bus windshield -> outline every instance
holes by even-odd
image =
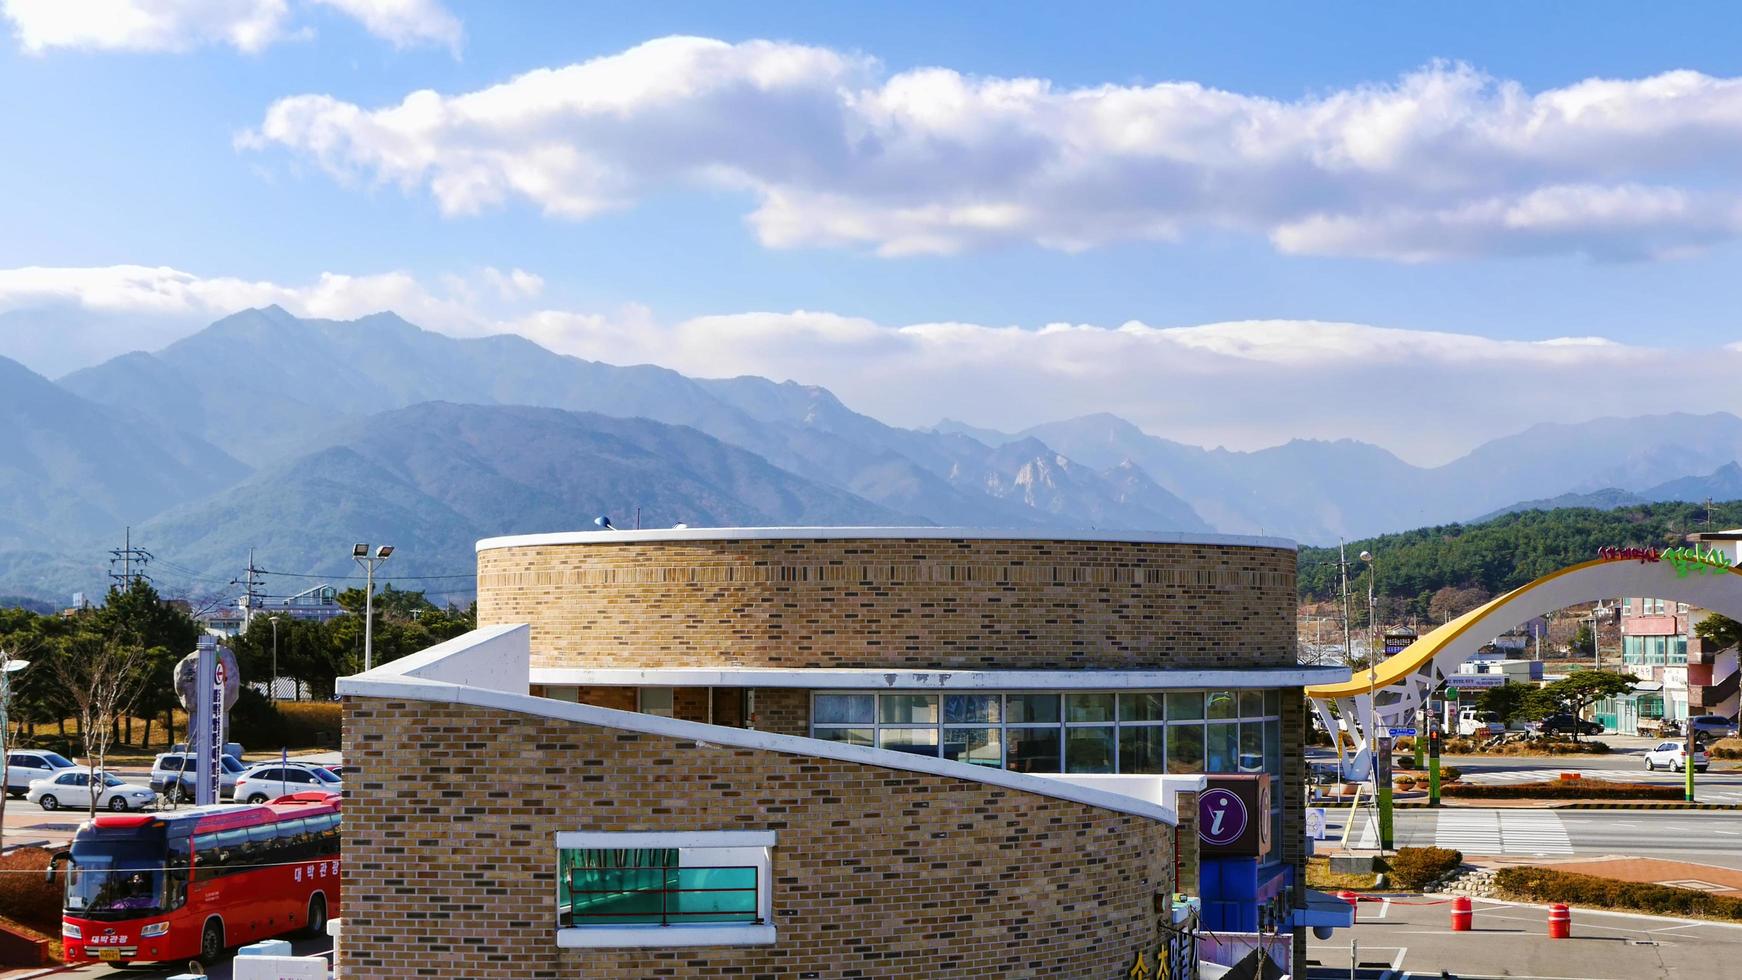
[[[163,841],[154,842],[137,840],[75,842],[72,851],[72,864],[66,877],[65,910],[70,914],[86,918],[124,918],[166,910],[179,903],[172,898]]]

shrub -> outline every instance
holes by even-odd
[[[1421,889],[1459,867],[1463,860],[1462,852],[1435,847],[1404,847],[1386,861],[1398,886],[1409,889]]]
[[[1495,878],[1496,886],[1506,897],[1537,902],[1554,902],[1600,908],[1637,910],[1650,913],[1703,917],[1742,921],[1742,899],[1717,895],[1707,892],[1646,883],[1628,882],[1537,867],[1525,866],[1500,869]]]
[[[1713,743],[1708,750],[1712,758],[1721,759],[1735,759],[1742,758],[1742,739],[1736,738],[1728,738]]]
[[[1443,766],[1441,770],[1441,777],[1442,785],[1458,781],[1461,777],[1461,770],[1454,766]]]
[[[1591,779],[1557,780],[1496,785],[1492,784],[1456,784],[1442,786],[1442,796],[1475,799],[1582,799],[1681,800],[1684,792],[1682,787],[1671,784],[1619,783]]]
[[[1578,742],[1562,738],[1537,738],[1500,744],[1460,737],[1449,739],[1444,743],[1443,753],[1453,755],[1525,756],[1532,755],[1594,754],[1606,754],[1612,751],[1608,744],[1600,741],[1589,740]]]
[[[1400,776],[1395,778],[1394,783],[1395,787],[1400,790],[1407,791],[1412,790],[1415,786],[1417,781],[1413,776]]]
[[[17,849],[0,857],[0,914],[50,936],[59,936],[63,890],[58,877],[53,881],[44,880],[43,874],[48,865],[50,851],[32,847]]]

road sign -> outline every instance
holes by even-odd
[[[1408,736],[1413,737],[1418,733],[1415,727],[1393,727],[1389,729],[1391,737],[1395,738]]]
[[[1499,687],[1507,681],[1503,674],[1469,674],[1459,673],[1447,676],[1446,681],[1451,687],[1463,689]]]

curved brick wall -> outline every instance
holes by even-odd
[[[1124,978],[1140,948],[1153,950],[1158,935],[1153,896],[1172,892],[1173,828],[1150,819],[966,780],[798,755],[720,747],[484,708],[352,697],[345,700],[345,753],[348,764],[344,835],[342,970],[347,980],[394,980],[421,975],[507,980],[530,977],[638,980],[653,976],[791,978],[1027,977]],[[734,948],[589,950],[556,948],[554,834],[560,831],[730,830],[776,830],[773,868],[776,945]],[[404,798],[405,779],[414,779],[422,804]]]
[[[485,549],[478,553],[479,624],[531,623],[534,667],[874,667],[1028,669],[1282,666],[1295,662],[1296,554],[1289,548],[1244,545],[921,538],[917,539],[765,539],[538,544]]]

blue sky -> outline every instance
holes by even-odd
[[[609,360],[655,359],[694,372],[713,364],[830,384],[859,405],[910,425],[950,414],[1008,428],[1102,407],[1190,441],[1261,444],[1295,436],[1354,435],[1400,446],[1426,415],[1388,429],[1349,411],[1227,421],[1143,400],[1143,376],[1111,384],[1060,368],[1021,409],[986,407],[996,388],[968,382],[959,398],[926,396],[976,359],[972,350],[888,356],[883,330],[940,322],[1035,331],[1050,323],[1168,328],[1265,320],[1239,335],[1169,335],[1225,360],[1194,367],[1181,392],[1288,382],[1263,372],[1313,373],[1332,392],[1371,373],[1463,378],[1541,378],[1551,387],[1528,405],[1480,414],[1412,454],[1427,460],[1529,421],[1588,418],[1612,410],[1731,408],[1716,396],[1612,406],[1554,386],[1596,373],[1666,367],[1734,341],[1742,228],[1733,162],[1742,98],[1723,84],[1742,74],[1742,34],[1727,7],[1602,4],[1371,5],[1101,4],[1089,14],[1045,4],[626,4],[407,2],[398,21],[369,20],[379,0],[185,0],[190,17],[149,35],[49,22],[62,0],[0,0],[9,37],[0,46],[0,182],[0,311],[83,304],[115,340],[76,345],[85,360],[171,336],[262,295],[309,314],[353,315],[375,301],[449,333],[517,329],[558,349]],[[466,96],[535,71],[623,57],[671,34],[774,48],[714,66],[662,56],[625,70],[662,81],[680,65],[693,89],[734,70],[751,79],[811,57],[777,99],[695,98],[695,118],[625,102],[617,119],[552,116],[418,132],[428,162],[405,168],[406,133],[383,134],[370,116],[428,88],[448,113]],[[947,68],[980,98],[987,80],[1045,79],[1053,95],[1195,82],[1179,99],[1207,115],[1196,161],[1162,177],[1105,151],[1175,109],[1053,104],[1057,127],[1102,128],[1088,140],[1022,141],[966,115],[935,128],[895,121],[880,157],[845,148],[832,125],[881,125],[897,101],[925,122],[946,109],[947,85],[892,89],[928,68]],[[1399,354],[1417,330],[1502,341],[1600,337],[1633,349],[1593,365],[1428,340],[1448,356]],[[1544,135],[1510,116],[1504,102],[1611,78],[1627,91],[1576,95],[1604,104]],[[107,296],[100,269],[167,268],[211,288],[178,306]],[[1396,331],[1347,347],[1318,335],[1306,348],[1343,351],[1335,364],[1287,356],[1311,320]],[[269,17],[268,37],[208,36],[217,11]],[[76,366],[34,337],[0,348],[53,375]],[[1403,113],[1406,135],[1356,166],[1313,161],[1313,153],[1369,151]],[[537,156],[570,134],[598,180]],[[1262,147],[1224,167],[1215,143],[1268,127]],[[1391,104],[1348,121],[1329,107],[1387,90]],[[745,314],[805,312],[842,320],[797,319],[797,339]],[[609,77],[567,82],[566,97],[615,98]],[[1438,134],[1442,116],[1468,113],[1485,140]],[[1699,72],[1698,85],[1647,91],[1647,79],[1674,71]],[[888,385],[916,356],[934,370],[928,381]],[[110,326],[122,314],[163,324],[141,335]],[[971,203],[991,211],[938,220],[927,210]],[[696,341],[697,317],[731,355]],[[1414,100],[1408,79],[1424,78],[1439,93]],[[535,287],[497,288],[516,269]],[[350,278],[315,297],[323,274]],[[1059,354],[1008,349],[1015,360]],[[523,84],[503,101],[536,98]]]

